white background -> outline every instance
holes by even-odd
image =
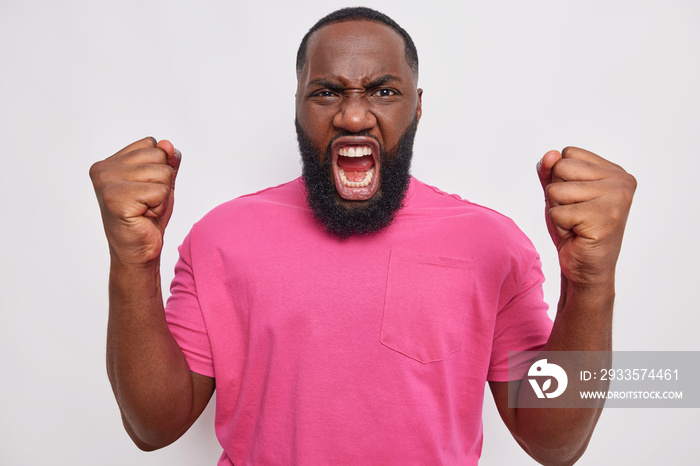
[[[175,214],[165,240],[163,281],[169,283],[178,245],[192,224],[212,207],[235,196],[287,181],[300,173],[294,129],[295,53],[302,35],[318,18],[345,4],[336,1],[270,2],[149,0],[106,2],[3,1],[0,5],[0,219],[0,287],[2,378],[0,393],[0,465],[213,465],[221,452],[213,432],[213,404],[189,433],[173,446],[148,455],[137,450],[124,433],[104,368],[108,256],[97,205],[87,173],[91,163],[146,135],[171,139],[183,154]],[[419,50],[424,98],[413,172],[421,180],[512,216],[541,251],[548,280],[545,294],[554,308],[558,295],[558,263],[542,219],[543,200],[533,166],[546,150],[578,144],[615,161],[637,176],[639,184],[619,265],[614,337],[617,350],[698,350],[698,212],[697,178],[700,141],[700,3],[692,1],[440,1],[429,2],[377,1],[370,5],[389,14],[411,33]],[[610,409],[604,412],[582,464],[696,464],[700,423],[697,409]],[[482,465],[532,464],[508,434],[486,394]]]

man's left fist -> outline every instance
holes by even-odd
[[[557,249],[562,272],[569,281],[581,286],[595,286],[610,283],[614,280],[615,267],[620,250],[626,222],[637,183],[634,177],[619,166],[591,152],[576,147],[567,147],[562,152],[548,151],[537,165],[537,170],[545,195],[545,216],[549,232]]]

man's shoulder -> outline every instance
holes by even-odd
[[[296,206],[305,204],[305,199],[301,179],[298,178],[278,185],[273,186],[254,192],[237,197],[221,204],[210,211],[207,215],[219,215],[231,211],[244,210],[252,207],[259,208],[266,204],[275,205],[285,205]]]
[[[433,186],[413,178],[413,183],[415,186],[415,191],[410,201],[411,208],[429,210],[434,211],[436,215],[453,216],[466,216],[478,218],[482,221],[486,221],[515,227],[515,223],[507,216],[493,209],[466,199],[457,194],[452,194]]]
[[[411,199],[406,217],[407,222],[414,222],[417,230],[428,229],[422,225],[430,224],[434,233],[433,241],[444,237],[449,244],[461,244],[469,253],[489,259],[485,263],[497,263],[512,264],[511,257],[519,257],[523,263],[531,264],[537,253],[534,246],[530,240],[511,218],[495,210],[462,198],[458,195],[448,193],[440,189],[414,179],[416,189]]]
[[[259,191],[243,195],[223,203],[209,211],[197,224],[197,228],[212,227],[221,228],[232,222],[239,225],[254,218],[279,215],[285,211],[303,209],[307,209],[302,183],[300,177],[291,181],[275,186],[266,188]]]

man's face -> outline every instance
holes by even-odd
[[[383,194],[384,168],[388,169],[392,164],[382,163],[380,155],[383,150],[388,158],[401,156],[398,151],[409,135],[408,158],[415,128],[421,115],[421,90],[416,88],[415,78],[405,58],[405,48],[403,38],[391,28],[381,23],[366,21],[350,21],[327,25],[312,34],[307,45],[307,60],[299,76],[296,100],[296,120],[301,150],[314,149],[318,163],[327,167],[327,177],[334,187],[333,192],[325,195],[333,197],[333,201],[347,211],[358,211],[377,201]],[[302,154],[306,170],[307,161]]]

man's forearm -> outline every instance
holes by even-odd
[[[614,296],[614,279],[604,281],[602,285],[582,287],[574,285],[562,275],[562,291],[557,314],[551,335],[543,351],[608,352],[612,350],[612,319]],[[546,464],[571,464],[584,452],[602,410],[602,402],[599,408],[522,408],[516,410],[516,423],[521,442],[531,455]],[[519,405],[531,405],[531,394],[529,390],[519,390]],[[573,379],[571,389],[575,388]],[[601,391],[608,388],[600,386]]]
[[[572,283],[562,273],[561,280],[561,293],[556,316],[551,334],[543,350],[548,351],[612,351],[612,321],[615,292],[614,276],[595,285],[580,286]]]
[[[107,346],[107,370],[127,431],[139,448],[149,450],[162,447],[177,439],[189,426],[189,420],[192,410],[193,391],[191,374],[183,354],[168,329],[164,313],[158,263],[147,266],[124,266],[113,260],[110,272],[109,293],[109,316]]]

